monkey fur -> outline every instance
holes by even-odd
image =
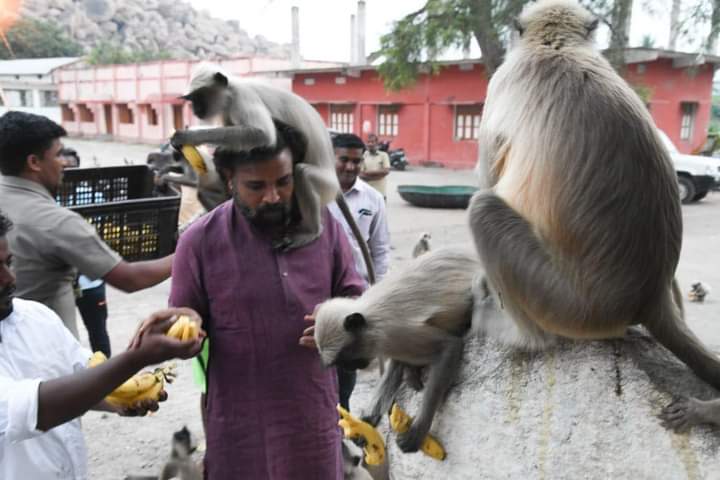
[[[191,101],[194,114],[200,119],[211,120],[220,117],[224,126],[199,130],[184,130],[176,132],[170,141],[174,145],[198,145],[206,143],[223,146],[229,150],[246,151],[256,147],[274,145],[276,141],[276,133],[273,119],[279,120],[304,133],[308,142],[305,158],[294,165],[295,194],[302,219],[298,231],[293,234],[289,248],[296,248],[310,243],[321,234],[321,209],[335,199],[340,189],[334,166],[335,158],[330,138],[322,119],[315,109],[302,98],[291,92],[257,81],[236,78],[222,71],[220,67],[201,62],[192,73],[189,92],[181,98]]]
[[[643,102],[591,44],[597,21],[573,0],[542,0],[526,7],[519,18],[520,38],[491,79],[480,127],[478,173],[484,184],[469,206],[471,230],[493,301],[478,303],[472,323],[479,331],[517,346],[536,349],[552,343],[557,336],[579,339],[602,339],[623,336],[629,325],[640,324],[707,383],[720,388],[720,362],[700,342],[683,321],[682,297],[674,278],[681,248],[682,221],[676,176],[669,155]]]
[[[361,448],[357,446],[354,442],[348,439],[342,439],[342,446],[343,468],[343,476],[344,480],[373,480],[373,478],[367,470],[363,467],[362,461],[364,454]]]
[[[315,339],[323,363],[327,366],[338,365],[351,369],[366,368],[371,359],[380,356],[390,360],[373,400],[370,412],[364,419],[373,425],[378,425],[382,415],[388,412],[406,374],[413,388],[421,388],[420,369],[427,366],[428,372],[421,410],[408,431],[398,436],[398,444],[404,452],[417,451],[431,426],[434,415],[450,386],[460,365],[463,346],[463,336],[471,324],[473,305],[472,284],[480,265],[474,252],[455,249],[439,249],[428,253],[391,272],[357,299],[337,298],[329,300],[320,305],[315,314]]]

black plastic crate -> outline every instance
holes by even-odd
[[[177,227],[181,196],[176,193],[166,196],[153,196],[153,173],[146,165],[113,167],[68,169],[64,171],[63,183],[56,198],[59,203],[77,212],[94,225],[100,236],[110,247],[129,261],[148,260],[162,257],[174,252],[177,238]]]

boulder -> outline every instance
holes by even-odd
[[[656,480],[718,478],[720,470],[720,431],[698,426],[688,434],[677,434],[664,428],[656,416],[675,396],[688,395],[708,399],[720,396],[716,391],[702,382],[671,354],[640,329],[631,329],[625,339],[590,342],[563,341],[547,351],[530,353],[509,349],[492,341],[470,338],[466,343],[462,368],[444,404],[437,413],[431,432],[445,447],[448,458],[441,462],[419,453],[406,454],[397,449],[395,433],[388,432],[387,415],[379,428],[385,435],[390,476],[394,479],[564,479],[651,478]],[[422,394],[404,389],[398,399],[399,405],[413,417],[419,409]],[[371,389],[366,384],[353,394],[351,407],[356,414],[369,407]],[[377,373],[363,374],[376,384]]]

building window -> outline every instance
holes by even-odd
[[[11,89],[7,89],[4,91],[8,107],[34,107],[33,96],[31,90]]]
[[[159,125],[158,115],[156,110],[152,106],[148,104],[143,106],[147,120],[147,125],[155,126]]]
[[[391,106],[378,106],[378,134],[382,136],[398,136],[398,116],[397,107]]]
[[[94,123],[95,119],[94,118],[94,112],[90,109],[84,104],[78,104],[77,106],[80,119],[81,122]]]
[[[42,102],[44,107],[57,107],[59,104],[59,99],[57,91],[46,90],[42,92]]]
[[[134,124],[133,111],[129,108],[128,104],[117,104],[118,116],[118,122],[124,124]]]
[[[340,133],[353,133],[354,119],[354,106],[350,105],[330,105],[330,128]]]
[[[61,109],[61,113],[62,121],[67,122],[75,122],[75,114],[72,108],[67,104],[62,104],[60,105]]]
[[[686,141],[691,139],[693,134],[696,114],[698,106],[698,102],[682,102],[681,105],[682,114],[680,134],[680,139]]]
[[[455,107],[455,140],[477,140],[479,137],[480,122],[482,113],[482,105],[459,105]]]

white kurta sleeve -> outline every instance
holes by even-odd
[[[44,432],[37,430],[38,395],[40,379],[31,379],[15,380],[6,376],[0,376],[0,438],[12,443],[24,440],[43,434]]]

